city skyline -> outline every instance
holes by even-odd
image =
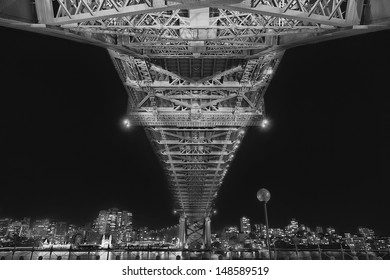
[[[74,224],[67,221],[47,218],[31,219],[31,217],[23,217],[23,219],[16,219],[10,216],[6,217],[0,216],[0,237],[15,234],[19,236],[26,233],[23,229],[23,225],[27,225],[30,229],[32,233],[36,232],[38,226],[38,232],[37,236],[42,235],[40,232],[43,228],[48,232],[43,235],[50,234],[55,235],[59,224],[61,227],[61,232],[66,232],[70,229],[74,230],[76,228],[87,230],[93,230],[102,235],[109,234],[116,235],[115,231],[127,230],[131,231],[136,230],[147,230],[153,232],[157,232],[180,226],[178,224],[168,227],[154,229],[140,225],[134,225],[132,222],[133,213],[125,210],[120,210],[117,208],[111,208],[107,210],[100,210],[94,219],[84,224]],[[310,232],[323,233],[323,232],[343,234],[363,234],[362,229],[369,235],[374,236],[375,229],[371,229],[363,225],[359,225],[347,232],[339,230],[332,225],[323,225],[319,224],[311,225],[306,224],[293,217],[288,219],[289,223],[280,227],[270,227],[270,235],[275,230],[282,230],[291,235],[295,234],[299,229]],[[251,232],[259,232],[265,230],[265,224],[261,223],[254,223],[244,215],[235,223],[223,225],[222,229],[212,229],[213,234],[227,230],[233,230],[239,233],[249,234]],[[2,222],[9,222],[8,226],[15,227],[15,223],[20,227],[17,233],[13,228],[6,234],[4,230]],[[130,220],[122,218],[122,214],[130,217]],[[121,226],[123,220],[127,221]],[[66,226],[66,230],[62,229]]]
[[[390,209],[385,194],[385,177],[388,177],[389,149],[385,127],[389,124],[384,114],[388,109],[381,86],[385,85],[389,56],[387,52],[389,32],[381,32],[288,50],[266,94],[266,109],[271,125],[267,131],[256,128],[249,129],[224,181],[216,201],[217,215],[212,218],[212,229],[245,215],[255,222],[262,222],[262,208],[255,196],[260,187],[267,187],[271,193],[269,205],[270,227],[277,227],[289,219],[290,215],[311,223],[326,224],[333,220],[337,229],[365,225],[385,235],[390,233],[390,227],[385,218]],[[20,31],[1,28],[1,34],[8,40],[1,47],[3,90],[2,129],[1,133],[3,161],[6,167],[1,183],[3,193],[0,203],[0,216],[50,216],[79,223],[90,220],[96,210],[113,206],[139,213],[134,219],[139,224],[160,226],[177,224],[179,217],[173,214],[172,199],[164,173],[142,129],[134,126],[128,131],[122,129],[120,124],[126,110],[126,94],[106,52],[98,48]]]

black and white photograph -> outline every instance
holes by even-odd
[[[125,260],[129,263],[146,260],[173,261],[196,260],[239,261],[244,265],[248,261],[284,260],[327,261],[340,260],[384,262],[390,259],[389,140],[390,14],[390,0],[171,0],[0,0],[0,7],[0,174],[0,260]],[[226,266],[215,275],[243,277]],[[269,268],[259,267],[251,276],[267,274]]]

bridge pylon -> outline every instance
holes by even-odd
[[[211,246],[211,220],[209,216],[203,217],[189,217],[181,216],[179,220],[179,247],[182,249],[209,249]]]

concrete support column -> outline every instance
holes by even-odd
[[[186,218],[183,216],[181,216],[179,220],[179,247],[183,249],[186,243]]]
[[[346,23],[349,25],[359,25],[361,22],[362,18],[364,0],[349,0],[348,2],[346,14]]]
[[[211,221],[210,217],[206,217],[204,221],[204,244],[207,249],[211,247]]]
[[[40,23],[45,24],[52,22],[54,17],[54,13],[53,9],[52,0],[36,0],[35,2],[37,15],[39,24]]]

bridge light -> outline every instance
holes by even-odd
[[[240,135],[243,135],[245,132],[242,128],[239,132]]]
[[[131,127],[131,123],[130,122],[127,118],[123,120],[122,123],[125,128],[130,128]]]
[[[261,127],[264,128],[268,127],[269,123],[269,120],[267,119],[263,119],[261,123]]]

